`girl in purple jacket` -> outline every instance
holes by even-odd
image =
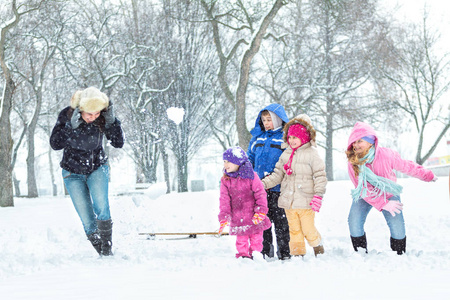
[[[225,226],[230,225],[229,234],[236,235],[236,247],[238,252],[235,258],[253,258],[253,251],[261,252],[263,245],[263,231],[271,227],[271,223],[266,216],[268,211],[267,200],[267,195],[262,183],[258,176],[253,170],[252,166],[244,150],[239,147],[233,147],[228,149],[223,153],[224,167],[224,174],[221,179],[220,194],[220,212],[218,216],[220,224],[219,234],[221,234]]]
[[[378,146],[378,139],[374,130],[370,125],[362,122],[356,122],[348,140],[347,155],[349,176],[355,187],[351,192],[353,200],[348,219],[349,226],[352,243],[355,251],[362,247],[367,254],[367,244],[364,226],[366,218],[372,207],[382,212],[390,230],[391,237],[390,241],[391,249],[401,255],[406,251],[406,239],[404,219],[402,213],[403,205],[400,201],[400,195],[403,187],[396,183],[397,179],[394,170],[401,172],[427,182],[438,180],[432,172],[411,161],[402,159],[396,151]]]

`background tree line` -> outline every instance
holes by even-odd
[[[196,1],[172,0],[54,0],[8,0],[0,6],[0,62],[1,66],[0,151],[0,206],[14,206],[13,193],[21,195],[19,181],[27,180],[27,197],[38,197],[37,177],[51,177],[54,196],[58,193],[55,180],[61,153],[53,152],[46,143],[59,111],[67,105],[74,91],[93,85],[105,92],[114,103],[125,130],[127,146],[124,151],[136,164],[136,182],[154,183],[157,179],[156,170],[158,163],[162,163],[168,192],[175,187],[180,193],[188,189],[188,162],[209,139],[217,143],[224,149],[235,144],[247,149],[254,118],[248,113],[272,102],[283,104],[291,118],[302,112],[310,115],[319,134],[319,145],[324,148],[327,175],[330,180],[334,179],[333,154],[336,150],[333,141],[339,132],[352,126],[359,119],[400,132],[414,128],[417,136],[416,161],[421,164],[431,155],[450,127],[448,108],[449,62],[448,53],[439,52],[439,35],[429,24],[426,10],[422,22],[415,24],[401,24],[380,8],[377,0],[271,0],[249,1],[200,0]],[[20,147],[26,147],[27,178],[17,178],[14,169]],[[166,110],[171,107],[183,108],[185,113],[181,123],[177,124],[168,118]],[[48,168],[37,168],[36,158],[46,161]],[[121,155],[111,148],[110,157]]]

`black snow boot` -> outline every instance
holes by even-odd
[[[367,248],[367,244],[366,235],[364,232],[364,235],[359,237],[355,237],[351,236],[351,240],[353,245],[354,250],[357,251],[358,251],[358,248],[362,248],[365,249],[365,252],[368,253]]]
[[[264,259],[269,258],[273,258],[274,256],[274,247],[273,245],[269,245],[268,247],[266,245],[266,248],[268,248],[270,249],[263,249],[261,252],[263,256]],[[271,229],[270,227],[269,229]]]
[[[101,239],[97,231],[89,235],[87,235],[88,240],[90,241],[92,245],[98,253],[99,254],[101,255]]]
[[[390,240],[391,249],[394,251],[397,251],[397,255],[401,255],[406,252],[406,237],[402,239],[395,239],[391,237]]]
[[[107,220],[97,220],[98,228],[98,233],[100,237],[101,241],[101,253],[99,253],[103,256],[112,256],[113,254],[111,250],[112,246],[112,224],[113,224],[111,219]]]

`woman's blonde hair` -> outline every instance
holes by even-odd
[[[359,154],[355,153],[353,146],[345,152],[348,160],[351,164],[355,174],[355,178],[359,176],[359,166],[365,164],[367,160],[361,161],[359,160],[367,154],[372,146],[366,149],[363,153]]]

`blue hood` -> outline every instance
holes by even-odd
[[[284,108],[281,104],[272,103],[261,110],[258,115],[256,119],[254,128],[249,132],[254,136],[259,136],[260,134],[264,132],[264,131],[261,127],[260,123],[261,115],[264,110],[266,110],[270,111],[274,113],[285,123],[289,122],[289,118],[288,118]]]

